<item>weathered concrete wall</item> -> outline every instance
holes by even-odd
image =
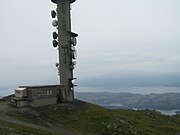
[[[53,97],[49,98],[39,99],[34,99],[31,105],[32,107],[36,107],[41,106],[50,105],[57,104],[57,97]]]
[[[28,107],[29,105],[29,101],[19,101],[21,100],[17,101],[17,107]]]
[[[15,89],[15,97],[24,98],[22,97],[27,97],[27,89],[21,90]]]

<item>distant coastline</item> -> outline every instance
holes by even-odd
[[[82,100],[97,104],[103,106],[107,108],[114,109],[135,109],[133,108],[139,109],[143,109],[158,110],[165,114],[166,113],[174,115],[176,112],[180,111],[180,93],[173,93],[153,94],[148,94],[144,95],[140,94],[136,94],[125,92],[116,93],[104,92],[77,92],[75,96],[79,99]]]
[[[131,87],[113,87],[115,88],[111,87],[77,87],[75,91],[78,92],[110,92],[115,93],[126,92],[136,94],[141,94],[143,95],[155,93],[154,94],[172,93],[180,93],[180,87],[164,86],[144,86],[138,87],[133,86]]]
[[[116,104],[116,106],[112,104],[108,105],[99,105],[109,109],[128,109],[139,110],[143,110],[147,109],[149,110],[153,110],[155,109],[145,108],[141,109],[143,108],[130,108],[123,106],[117,106]],[[156,111],[160,112],[162,114],[172,116],[173,115],[180,114],[180,109],[176,110],[178,109],[172,110],[160,110],[156,109]]]

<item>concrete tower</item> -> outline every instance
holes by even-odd
[[[75,33],[71,32],[71,17],[70,8],[71,4],[75,2],[77,0],[50,0],[54,3],[57,4],[57,10],[55,11],[56,10],[51,11],[51,14],[52,18],[56,18],[57,16],[57,20],[54,20],[52,24],[55,27],[58,29],[58,33],[54,32],[53,33],[53,38],[54,38],[53,42],[53,46],[56,47],[57,47],[59,56],[59,63],[56,63],[56,65],[58,69],[60,81],[60,86],[61,84],[64,88],[61,93],[63,102],[64,101],[73,101],[74,99],[74,87],[73,80],[75,79],[73,75],[73,70],[75,66],[76,52],[75,45],[76,47],[76,37],[79,36]]]

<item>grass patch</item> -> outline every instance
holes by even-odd
[[[9,123],[5,122],[1,120],[0,121],[0,127],[1,131],[0,129],[0,134],[5,135],[10,134],[17,135],[15,134],[20,135],[30,135],[28,134],[35,135],[52,135],[52,134],[41,130],[30,128],[20,125]]]

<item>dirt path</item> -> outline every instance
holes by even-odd
[[[81,135],[83,134],[76,133],[69,129],[67,129],[61,126],[56,126],[55,128],[55,126],[51,128],[49,128],[33,124],[21,121],[6,115],[5,113],[8,111],[8,107],[7,107],[6,103],[0,103],[0,119],[9,123],[11,123],[24,126],[32,128],[41,130],[46,131],[52,134],[61,135]]]

